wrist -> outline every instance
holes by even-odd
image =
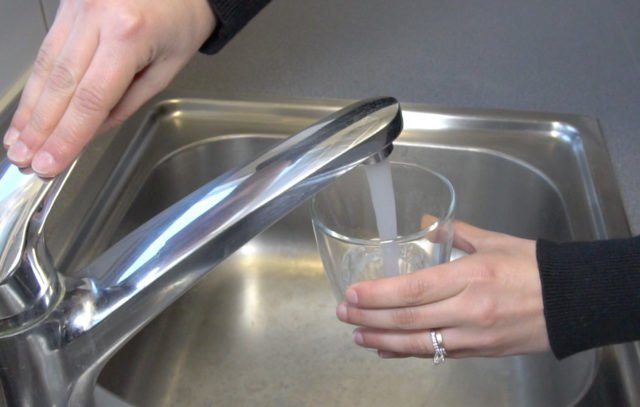
[[[214,16],[215,23],[210,35],[202,45],[200,51],[207,54],[213,54],[217,52],[225,46],[256,14],[270,2],[270,0],[208,0],[209,8]]]
[[[635,238],[590,242],[553,243],[542,239],[537,241],[537,257],[541,280],[544,306],[544,313],[551,347],[556,357],[562,358],[581,351],[596,347],[640,339],[640,304],[637,298],[640,291],[640,237]]]

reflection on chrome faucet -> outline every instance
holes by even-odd
[[[379,98],[359,102],[333,114],[284,141],[254,160],[215,179],[168,208],[119,241],[79,272],[71,276],[54,267],[47,250],[42,231],[48,212],[65,184],[65,176],[52,180],[43,180],[4,161],[0,165],[0,319],[0,378],[6,403],[11,406],[54,405],[91,405],[97,376],[108,359],[141,328],[199,280],[218,263],[333,180],[362,162],[379,159],[390,153],[393,141],[402,131],[402,118],[399,104],[394,98]]]

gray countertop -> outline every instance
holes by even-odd
[[[599,0],[487,0],[483,1],[385,0],[331,0],[325,1],[275,0],[217,56],[196,56],[170,85],[172,89],[202,92],[213,98],[238,99],[273,97],[296,97],[354,99],[379,95],[391,95],[404,102],[415,102],[438,106],[495,108],[582,114],[599,118],[606,139],[633,232],[640,233],[640,146],[636,139],[640,124],[640,3],[632,0],[603,1]]]

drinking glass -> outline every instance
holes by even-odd
[[[336,299],[341,301],[348,286],[359,281],[408,273],[448,261],[450,257],[453,237],[452,222],[454,217],[455,195],[451,182],[438,173],[414,164],[384,161],[376,164],[363,164],[342,176],[314,196],[312,200],[312,220],[315,236],[326,274]]]

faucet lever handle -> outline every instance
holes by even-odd
[[[30,220],[47,194],[52,184],[52,179],[43,179],[29,169],[20,169],[5,159],[0,164],[0,284],[6,280],[20,264],[26,241],[28,225]]]

